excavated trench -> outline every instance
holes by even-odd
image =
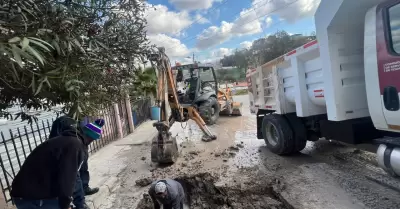
[[[179,178],[174,179],[181,183],[184,188],[187,195],[188,203],[190,209],[234,209],[238,208],[255,209],[291,209],[293,208],[280,198],[280,194],[275,193],[271,185],[246,184],[246,186],[241,185],[229,186],[215,186],[216,179],[208,173],[203,173],[192,176],[177,177]],[[146,193],[138,204],[137,209],[152,209],[153,205],[151,199]]]

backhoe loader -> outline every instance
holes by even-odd
[[[176,66],[177,74],[173,74],[168,56],[165,54],[165,50],[162,46],[158,51],[150,55],[149,59],[156,72],[157,78],[157,91],[156,104],[160,109],[160,120],[152,125],[157,128],[158,132],[157,136],[152,140],[151,158],[153,162],[162,163],[174,163],[179,155],[176,138],[171,135],[170,130],[174,122],[186,122],[190,119],[194,121],[200,128],[204,134],[202,140],[208,142],[217,138],[210,130],[206,124],[212,125],[216,122],[219,116],[220,112],[231,115],[232,114],[240,115],[240,110],[241,104],[232,102],[232,96],[223,91],[218,89],[218,85],[213,66],[201,66],[195,63],[191,65]]]

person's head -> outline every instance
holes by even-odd
[[[160,181],[161,182],[157,182],[155,186],[155,192],[157,197],[160,198],[164,198],[162,199],[166,198],[167,194],[167,187],[165,183]]]
[[[98,119],[93,122],[94,123],[83,122],[81,125],[81,132],[85,137],[85,141],[84,143],[88,145],[89,144],[93,141],[96,140],[100,139],[100,138],[102,134],[102,127],[103,127],[105,122],[104,121],[103,119]]]
[[[59,136],[65,131],[76,131],[77,126],[77,122],[73,119],[67,116],[62,116],[58,118],[53,122],[51,130],[50,129],[49,139]]]

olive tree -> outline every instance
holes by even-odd
[[[149,48],[145,30],[144,3],[140,0],[0,0],[0,60],[2,65],[0,76],[0,116],[11,117],[6,108],[17,104],[24,109],[40,109],[49,110],[56,105],[62,105],[64,112],[76,118],[94,113],[103,107],[120,99],[135,81],[135,63],[140,63],[144,60]],[[32,116],[21,110],[16,117],[31,120]]]

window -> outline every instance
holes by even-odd
[[[393,50],[398,54],[400,54],[400,4],[396,4],[398,5],[393,6],[390,8],[389,9],[389,18],[390,24],[391,42]]]

